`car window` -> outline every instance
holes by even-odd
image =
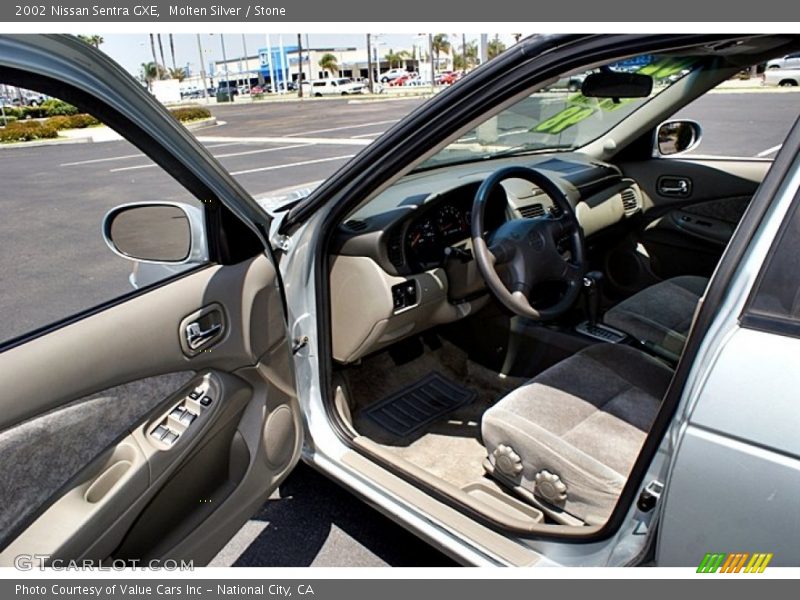
[[[770,251],[766,264],[759,276],[753,293],[746,309],[744,323],[756,324],[760,328],[767,328],[800,336],[800,195],[796,199]]]
[[[703,133],[699,144],[684,155],[772,159],[780,149],[783,141],[800,112],[800,95],[793,93],[771,93],[762,85],[760,75],[749,79],[734,78],[721,84],[680,110],[673,118],[695,120],[700,124]],[[741,110],[744,105],[748,107],[746,113]]]
[[[172,201],[203,206],[174,179],[132,145],[93,117],[58,99],[48,99],[41,106],[4,107],[5,118],[0,114],[0,165],[2,169],[2,189],[0,195],[0,276],[2,291],[0,298],[0,345],[134,291],[131,281],[146,285],[171,277],[190,267],[182,265],[167,268],[156,265],[141,265],[147,272],[133,275],[134,263],[113,253],[104,242],[101,226],[105,212],[121,204],[133,202]]]

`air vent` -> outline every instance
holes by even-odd
[[[638,211],[640,209],[638,195],[633,188],[627,188],[621,192],[621,195],[624,211],[626,215],[630,215]]]
[[[367,228],[367,224],[365,221],[357,219],[352,219],[345,222],[344,225],[345,228],[353,232],[359,232],[364,230]]]
[[[387,256],[392,265],[399,269],[401,269],[404,265],[402,237],[402,233],[397,233],[392,235],[387,244]]]
[[[541,203],[537,203],[517,208],[519,212],[523,218],[535,218],[539,217],[544,216],[545,212],[543,205]]]

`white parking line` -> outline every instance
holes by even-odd
[[[309,131],[292,134],[287,134],[286,137],[294,137],[338,131],[355,128],[359,128],[396,123],[401,119],[392,119],[383,121],[367,123],[345,126],[323,129]]]
[[[286,137],[236,137],[214,136],[204,136],[196,138],[203,143],[230,142],[247,144],[294,143],[325,145],[340,145],[365,146],[370,144],[371,140],[360,139],[340,138]]]
[[[226,154],[214,155],[217,159],[257,154],[270,152],[278,150],[284,150],[303,147],[311,145],[312,144],[295,144],[285,146],[254,150],[230,153]]]
[[[100,163],[104,162],[124,160],[134,158],[140,158],[144,156],[141,152],[137,154],[133,154],[110,157],[107,157],[73,162],[63,163],[58,166],[63,167],[67,167],[84,165]],[[226,146],[236,145],[236,142],[228,142],[224,143],[206,146],[208,149]]]
[[[765,157],[775,153],[782,148],[782,144],[777,144],[779,145],[774,146],[763,151],[758,153],[756,156],[759,157]]]
[[[351,136],[350,135],[350,139],[368,138],[372,137],[373,138],[383,134],[385,132],[383,131],[379,131],[381,132],[376,132]]]
[[[348,155],[345,155],[297,162],[293,163],[250,169],[233,172],[230,174],[234,176],[251,173],[276,170],[307,165],[352,158],[356,154],[352,154]]]
[[[297,148],[309,146],[311,144],[294,144],[291,145],[276,147],[240,152],[217,155],[215,155],[215,158],[224,158],[248,155],[272,152]],[[113,169],[108,172],[119,172],[132,170],[136,170],[155,167],[155,163],[147,163],[149,164],[138,165]]]

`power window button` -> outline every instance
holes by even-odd
[[[178,435],[177,433],[172,431],[168,430],[167,433],[163,439],[163,440],[166,444],[170,446],[174,444],[177,440],[179,436]]]
[[[171,431],[163,425],[159,425],[151,433],[152,437],[158,440],[163,440]]]
[[[196,419],[197,415],[185,409],[179,419],[182,424],[189,425]]]

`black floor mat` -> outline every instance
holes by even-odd
[[[384,429],[400,437],[411,435],[423,427],[455,409],[473,402],[477,393],[451,381],[438,373],[433,372],[413,384],[365,409],[364,414]]]

